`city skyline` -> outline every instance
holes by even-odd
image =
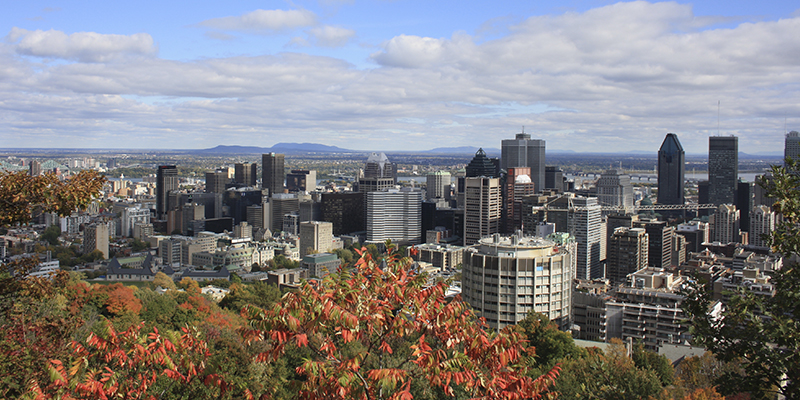
[[[800,12],[789,3],[753,4],[746,2],[716,3],[582,2],[524,4],[385,2],[201,3],[191,9],[167,3],[110,4],[91,2],[55,7],[41,1],[12,5],[0,18],[0,92],[3,96],[0,138],[7,148],[146,148],[203,149],[220,144],[266,146],[286,141],[319,143],[362,151],[418,150],[457,146],[494,146],[522,130],[546,141],[549,150],[625,152],[651,149],[668,131],[677,133],[688,153],[702,153],[709,135],[737,135],[748,153],[759,154],[781,149],[785,131],[798,129],[800,69],[795,59]]]

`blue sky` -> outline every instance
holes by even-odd
[[[688,152],[704,153],[709,135],[717,133],[717,106],[719,102],[719,133],[739,135],[742,152],[775,154],[782,150],[784,128],[800,129],[800,8],[793,2],[709,1],[695,3],[576,1],[549,2],[387,1],[320,1],[310,2],[257,1],[215,2],[9,2],[0,17],[0,147],[177,148],[207,148],[222,144],[269,146],[279,142],[313,142],[365,150],[422,150],[437,147],[467,145],[495,147],[521,129],[547,141],[548,150],[615,151],[657,149],[667,132],[676,132]]]

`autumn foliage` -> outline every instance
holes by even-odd
[[[243,313],[250,322],[244,336],[251,341],[263,341],[270,347],[257,357],[262,361],[275,361],[291,349],[307,349],[309,355],[296,370],[303,378],[298,397],[310,399],[411,399],[417,394],[427,397],[463,397],[493,399],[521,399],[538,398],[557,377],[558,366],[536,379],[527,376],[523,358],[527,351],[520,334],[509,330],[495,335],[474,313],[470,307],[459,299],[451,300],[445,297],[446,286],[443,282],[425,288],[425,278],[414,271],[409,259],[387,258],[386,268],[382,270],[365,248],[359,252],[361,257],[352,271],[329,275],[323,282],[306,282],[298,292],[286,294],[280,304],[266,310],[251,306],[245,307]]]

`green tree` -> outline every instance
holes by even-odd
[[[540,369],[550,369],[563,360],[569,358],[582,358],[588,356],[588,352],[584,349],[576,346],[570,334],[559,330],[557,326],[545,315],[536,312],[530,312],[524,319],[517,324],[516,329],[522,333],[528,341],[529,345],[535,349],[535,353],[531,365],[535,365]]]
[[[766,189],[768,197],[776,199],[772,209],[784,217],[769,237],[772,249],[785,256],[783,269],[773,272],[771,282],[776,290],[774,296],[760,296],[743,289],[733,296],[718,319],[707,312],[713,301],[709,289],[697,284],[690,290],[683,307],[693,324],[692,331],[695,343],[708,349],[722,362],[738,362],[743,372],[725,371],[716,381],[720,393],[724,395],[746,392],[757,398],[771,397],[777,392],[789,398],[800,398],[800,308],[800,268],[795,260],[800,254],[800,165],[797,160],[787,159],[784,166],[772,166],[773,182],[762,179],[759,184]]]
[[[47,241],[50,245],[55,246],[59,244],[58,239],[61,233],[60,227],[57,223],[46,228],[41,236],[41,239]]]

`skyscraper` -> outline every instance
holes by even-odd
[[[385,153],[380,153],[372,152],[368,158],[365,165],[364,174],[364,178],[393,178],[396,185],[397,166],[395,163],[391,163]]]
[[[749,238],[751,245],[762,247],[769,247],[768,236],[774,231],[776,222],[776,215],[768,206],[755,206],[750,217]]]
[[[493,160],[497,160],[488,158],[484,150],[481,147],[470,162],[465,168],[466,173],[466,177],[482,177],[495,178],[499,176],[498,173],[497,166]]]
[[[382,242],[390,238],[394,243],[407,244],[419,244],[421,239],[421,213],[422,193],[418,190],[404,190],[391,189],[384,191],[374,191],[366,194],[366,201],[367,241],[373,243]]]
[[[234,176],[234,180],[237,184],[246,186],[255,187],[257,183],[257,163],[236,163],[234,167],[235,169]]]
[[[723,204],[718,207],[713,216],[714,220],[712,231],[713,241],[724,244],[739,242],[739,232],[740,214],[734,205]]]
[[[309,250],[316,252],[326,252],[331,249],[333,241],[333,224],[329,222],[313,221],[301,222],[299,228],[300,252],[301,258],[310,253]]]
[[[524,167],[515,167],[508,169],[505,179],[502,196],[503,198],[503,230],[507,233],[513,233],[518,229],[522,229],[522,216],[523,212],[522,203],[522,199],[526,196],[535,194],[535,187],[529,176],[530,168]]]
[[[648,266],[649,238],[644,228],[633,228],[619,227],[614,230],[608,245],[607,270],[606,278],[608,278],[614,286],[627,282],[627,276],[632,273]]]
[[[709,202],[716,205],[727,204],[734,204],[738,175],[738,137],[734,136],[713,136],[709,138],[709,154],[708,165],[709,187]]]
[[[483,237],[500,232],[501,214],[501,203],[500,182],[499,178],[479,177],[467,177],[465,180],[465,200],[464,223],[464,231],[463,236],[465,245],[469,246],[477,243]]]
[[[538,139],[531,139],[530,135],[523,132],[516,135],[515,139],[502,140],[501,145],[501,169],[506,170],[515,167],[527,167],[531,169],[531,180],[534,184],[536,192],[541,192],[545,187],[545,141]]]
[[[156,184],[156,215],[157,219],[162,220],[166,219],[167,213],[169,206],[169,192],[179,188],[179,184],[177,167],[173,165],[158,166]]]
[[[206,172],[206,193],[224,193],[226,189],[226,185],[229,181],[227,171],[223,170],[218,170],[211,172],[213,171]]]
[[[790,157],[795,160],[800,159],[800,134],[796,131],[791,131],[786,135],[785,140],[785,145],[784,158]]]
[[[432,172],[427,175],[427,184],[426,188],[427,196],[427,200],[450,200],[451,196],[451,174],[446,171],[435,171],[437,172]]]
[[[284,154],[268,153],[262,155],[262,188],[269,190],[269,196],[276,194],[284,193],[285,170],[284,161]]]
[[[629,208],[633,208],[634,198],[630,175],[624,174],[616,170],[607,170],[600,177],[596,185],[598,201],[601,206],[617,206]]]
[[[658,204],[673,205],[683,205],[685,200],[684,195],[685,171],[685,153],[675,133],[668,133],[665,138],[658,152],[658,196],[657,200]]]

